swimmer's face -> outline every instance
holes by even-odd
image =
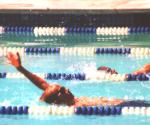
[[[57,95],[56,103],[59,104],[73,105],[74,103],[74,96],[70,91],[70,90],[63,87],[61,87],[61,88]]]

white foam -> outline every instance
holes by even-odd
[[[8,100],[4,100],[3,102],[0,102],[0,105],[5,106],[10,106],[11,104],[12,103]]]

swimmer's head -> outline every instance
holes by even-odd
[[[112,69],[111,70],[111,74],[118,74],[118,72],[116,70]]]
[[[68,105],[73,105],[75,103],[74,100],[74,95],[69,91],[71,90],[64,88],[66,87],[61,87],[60,91],[57,96],[58,96],[58,101],[56,102],[61,103]]]
[[[66,87],[61,87],[59,91],[58,92],[54,94],[49,96],[45,101],[48,103],[60,104],[64,104],[69,106],[74,104],[75,103],[74,99],[74,95],[69,91],[71,90],[64,88]]]
[[[96,70],[101,71],[105,71],[106,73],[117,74],[119,73],[115,70],[105,66],[102,66],[100,67]]]

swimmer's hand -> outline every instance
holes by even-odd
[[[12,64],[14,67],[19,68],[21,67],[21,63],[20,56],[18,52],[15,54],[11,53],[13,52],[8,52],[6,57],[7,57],[8,60],[10,64]]]

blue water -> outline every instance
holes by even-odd
[[[69,73],[78,72],[82,72],[88,68],[101,66],[103,65],[111,67],[115,69],[120,73],[130,73],[139,68],[146,63],[149,63],[150,57],[137,58],[124,55],[105,55],[83,56],[71,56],[65,55],[67,56],[55,55],[25,55],[27,56],[21,57],[23,66],[27,68],[31,72],[45,73],[52,72],[60,73],[64,72]],[[58,83],[70,89],[74,94],[76,96],[81,97],[79,96],[99,97],[104,96],[109,98],[113,97],[118,98],[124,98],[124,95],[134,99],[139,97],[139,99],[143,97],[148,100],[150,100],[150,81],[144,82],[137,81],[129,82],[114,82],[106,81],[108,82],[98,81],[66,81],[62,80],[56,81],[48,80],[49,83]],[[35,125],[39,124],[41,125],[50,124],[57,125],[59,124],[64,125],[69,124],[74,125],[78,124],[79,125],[87,124],[88,125],[114,125],[119,124],[124,125],[128,124],[141,125],[150,125],[150,117],[138,116],[110,116],[106,117],[96,116],[50,116],[52,115],[42,117],[22,116],[10,116],[4,115],[6,116],[0,116],[0,125],[31,125],[29,124]],[[0,79],[0,105],[48,105],[38,100],[43,91],[33,85],[29,80],[25,79]],[[32,45],[28,45],[33,41],[17,41],[10,37],[8,41],[4,36],[5,42],[0,40],[1,46],[23,46],[21,47],[28,46]],[[6,58],[2,57],[0,59],[0,72],[18,72],[15,68],[10,65],[6,63]],[[50,47],[53,46],[67,46],[64,40],[61,44],[53,42],[53,45],[47,42],[44,44]],[[94,44],[81,42],[77,46],[98,46],[101,44],[95,42]],[[139,46],[144,45],[144,43],[147,39],[140,42]],[[44,43],[39,41],[41,38],[36,41],[38,41],[37,46],[40,46],[40,42],[42,44]],[[69,46],[75,46],[75,43],[70,44]],[[106,45],[104,41],[102,41],[102,45]],[[138,43],[134,42],[131,44],[135,45]],[[116,42],[118,46],[121,42]],[[34,43],[32,46],[35,46]],[[125,43],[130,41],[130,40]]]

